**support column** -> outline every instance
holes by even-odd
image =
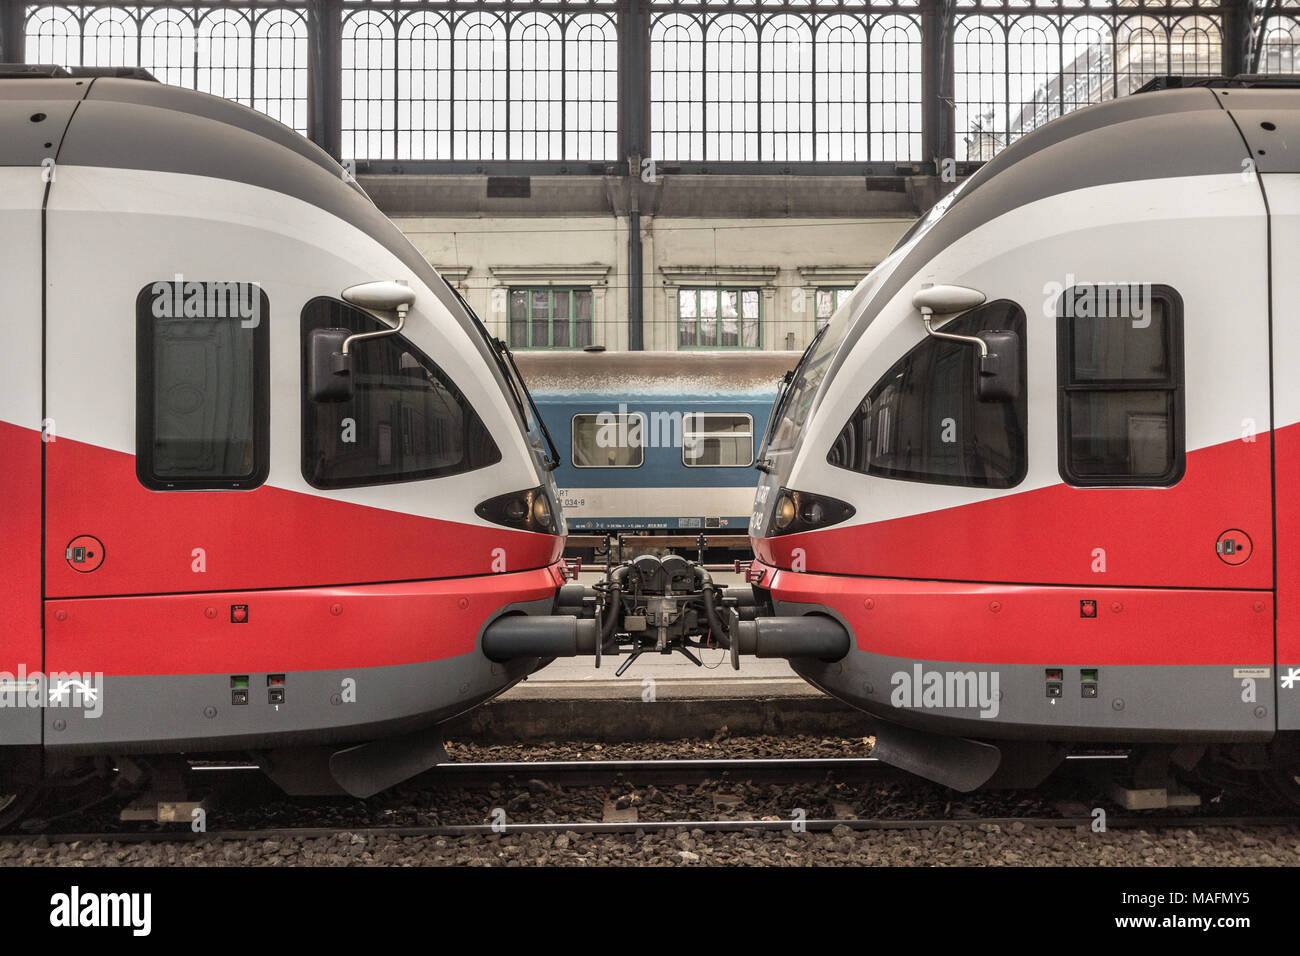
[[[935,174],[940,173],[939,164],[942,159],[955,156],[955,138],[952,101],[953,93],[953,23],[955,16],[955,4],[950,0],[922,0],[922,132],[924,157],[935,164]]]
[[[0,0],[0,62],[13,63],[25,62],[24,4],[18,0]]]
[[[341,160],[341,77],[342,65],[341,48],[342,0],[310,0],[308,19],[309,41],[308,74],[308,134],[310,139],[337,160]]]
[[[644,350],[644,284],[643,251],[641,236],[641,213],[634,203],[634,207],[629,213],[628,258],[628,288],[627,292],[628,312],[628,349],[633,350]],[[634,198],[637,193],[637,185],[634,181],[631,191]]]
[[[1249,0],[1223,0],[1223,47],[1220,54],[1225,77],[1235,77],[1236,74],[1245,72],[1244,62],[1248,39],[1251,34],[1251,16]]]
[[[776,289],[774,285],[766,285],[760,288],[759,336],[759,348],[764,350],[785,349],[780,330],[780,325],[777,313],[777,304]],[[738,318],[738,333],[743,335],[740,318]],[[765,330],[763,315],[770,316]],[[779,273],[770,280],[776,283]],[[719,332],[721,329],[721,318],[719,318]]]
[[[611,339],[605,326],[606,318],[606,309],[607,287],[602,284],[592,286],[591,325],[592,323],[591,344],[601,345],[609,349],[616,348],[617,336]]]
[[[675,309],[671,322],[662,312],[664,305],[664,291],[661,284],[656,281],[655,224],[655,215],[651,213],[640,217],[641,249],[641,259],[644,269],[647,262],[650,276],[648,283],[643,280],[641,300],[644,304],[643,324],[649,324],[649,337],[643,333],[642,347],[657,350],[670,350],[676,347]]]
[[[618,11],[619,53],[619,154],[630,161],[635,156],[638,160],[649,155],[649,88],[648,77],[649,21],[644,8],[645,0],[621,0]],[[629,176],[639,177],[639,162],[628,167]]]
[[[648,106],[649,88],[648,69],[649,21],[644,8],[645,0],[622,0],[619,7],[619,141],[620,155],[626,163],[623,174],[628,202],[627,295],[628,349],[644,350],[644,301],[640,198],[642,161],[649,153]]]

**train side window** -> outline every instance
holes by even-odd
[[[747,414],[689,413],[683,417],[682,460],[687,467],[749,467],[754,461],[753,417]]]
[[[1171,486],[1181,479],[1185,466],[1182,302],[1175,290],[1165,286],[1135,285],[1079,285],[1066,290],[1058,303],[1058,376],[1059,468],[1064,481],[1074,486]]]
[[[574,414],[572,421],[572,463],[577,468],[638,468],[644,463],[645,416],[640,413],[621,414],[620,413]]]
[[[830,464],[875,476],[931,483],[1002,489],[1020,484],[1027,471],[1027,401],[1024,391],[1012,402],[980,402],[976,393],[977,355],[969,344],[928,336],[889,369],[868,393],[839,434],[827,457]],[[1024,341],[1026,328],[1025,313],[1013,303],[1003,300],[989,303],[940,326],[941,331],[970,336],[982,331],[1011,330]],[[1026,349],[1021,347],[1022,382]]]
[[[269,301],[256,283],[232,282],[162,281],[146,285],[137,296],[137,475],[142,484],[154,490],[251,489],[263,484],[269,471]]]
[[[500,462],[500,450],[466,398],[443,371],[402,335],[393,335],[365,341],[353,350],[354,397],[345,402],[314,402],[304,395],[302,427],[302,474],[316,488],[339,488],[392,483],[456,475]],[[386,328],[371,316],[341,301],[321,297],[309,301],[301,313],[303,380],[305,389],[310,334],[316,328],[343,328],[360,333]]]

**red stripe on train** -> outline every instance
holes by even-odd
[[[1203,665],[1250,666],[1273,664],[1273,598],[1271,592],[1195,590],[1043,587],[827,576],[769,569],[764,581],[776,600],[822,605],[842,615],[854,631],[857,647],[864,652],[918,660],[1038,666]],[[1095,617],[1083,616],[1090,610],[1083,602],[1094,602]],[[1224,694],[1234,692],[1226,671]]]
[[[132,455],[62,438],[48,446],[46,573],[48,597],[64,597],[306,587],[372,581],[427,580],[544,567],[561,558],[563,538],[412,515],[266,486],[250,491],[153,492],[139,484]],[[88,574],[75,571],[64,558],[67,544],[79,535],[90,535],[102,542],[106,557],[100,569]],[[411,494],[437,495],[436,487],[411,485]],[[195,572],[195,549],[201,549],[205,571]]]
[[[1185,477],[1175,487],[1159,489],[1080,489],[1061,484],[927,513],[754,541],[755,556],[772,565],[815,572],[910,578],[1156,587],[1265,588],[1272,587],[1272,544],[1269,433],[1263,433],[1252,442],[1237,440],[1187,453]],[[1215,551],[1219,535],[1230,528],[1245,531],[1253,542],[1254,558],[1235,568],[1222,562]],[[1104,560],[1105,572],[1096,572],[1099,557]],[[1300,424],[1282,431],[1292,434]]]
[[[236,674],[391,666],[435,660],[474,652],[478,633],[489,616],[508,603],[552,599],[557,588],[558,567],[445,581],[257,592],[50,600],[46,607],[46,670],[53,672],[102,672],[109,675]],[[232,606],[247,607],[241,623],[232,621]]]
[[[1276,441],[1275,472],[1276,476],[1277,592],[1277,660],[1280,665],[1290,666],[1300,663],[1300,426],[1291,426],[1278,431]]]
[[[41,435],[39,431],[0,421],[0,579],[5,597],[5,618],[0,635],[0,672],[16,673],[20,665],[41,667],[41,567],[40,563],[41,533]]]

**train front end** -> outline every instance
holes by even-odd
[[[1089,742],[1158,749],[1193,762],[1212,745],[1271,745],[1280,730],[1297,727],[1275,669],[1270,364],[1268,215],[1259,178],[1242,175],[1255,151],[1238,128],[1268,131],[1295,122],[1295,92],[1188,89],[1145,94],[1077,111],[1008,147],[926,216],[863,282],[811,347],[780,398],[765,448],[751,528],[756,588],[777,615],[834,618],[853,635],[850,653],[836,661],[791,658],[792,666],[811,683],[873,716],[880,758],[964,791],[992,782],[1034,783],[1075,747]]]
[[[13,327],[0,394],[15,470],[5,477],[11,509],[25,518],[5,540],[7,593],[20,614],[1,642],[0,785],[11,768],[43,767],[46,783],[77,776],[94,755],[152,768],[172,754],[241,751],[289,791],[373,793],[439,760],[437,724],[502,692],[538,665],[537,658],[494,663],[479,650],[483,630],[501,616],[550,613],[561,583],[565,528],[553,480],[554,453],[507,351],[337,163],[292,130],[225,100],[143,80],[89,74],[3,80],[5,218],[9,268],[0,267],[13,311],[38,317]]]

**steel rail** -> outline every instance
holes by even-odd
[[[771,832],[797,832],[795,825],[808,833],[827,832],[843,826],[854,832],[935,829],[946,827],[970,828],[990,826],[1009,827],[1019,823],[1027,828],[1048,829],[1091,828],[1092,817],[1001,817],[889,819],[885,818],[858,818],[805,820],[781,819],[660,820],[609,822],[574,821],[545,823],[489,824],[455,824],[416,826],[318,827],[214,830],[197,834],[189,830],[64,833],[60,834],[0,834],[0,842],[27,844],[42,840],[49,844],[82,842],[141,843],[171,842],[197,843],[221,840],[326,839],[343,834],[372,837],[409,838],[561,833],[628,835],[648,832],[701,830],[707,833],[758,831]],[[1300,827],[1300,816],[1153,817],[1111,816],[1107,818],[1106,829],[1158,829]]]

